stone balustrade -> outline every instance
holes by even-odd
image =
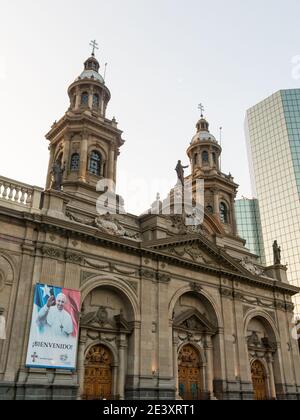
[[[7,178],[0,176],[0,205],[11,203],[25,208],[32,209],[39,209],[40,207],[41,194],[44,189],[26,184]]]

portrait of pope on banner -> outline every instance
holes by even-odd
[[[27,357],[26,366],[33,367],[75,369],[77,346],[79,317],[80,313],[80,292],[74,290],[40,284],[37,284],[35,290],[32,321],[31,326]]]

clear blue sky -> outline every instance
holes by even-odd
[[[245,110],[281,88],[299,88],[300,81],[292,78],[292,58],[300,54],[300,0],[279,1],[275,0],[209,0],[91,0],[87,1],[71,0],[12,0],[8,2],[1,1],[0,10],[0,134],[1,138],[0,161],[0,174],[32,184],[44,186],[48,162],[47,141],[43,138],[53,121],[62,117],[68,106],[67,86],[82,72],[83,62],[90,54],[89,40],[96,38],[101,47],[97,54],[103,70],[104,63],[108,61],[107,84],[112,94],[107,117],[116,116],[126,141],[119,158],[119,190],[126,200],[127,210],[140,213],[155,197],[156,189],[163,195],[176,181],[175,167],[178,159],[188,164],[186,150],[193,134],[198,117],[197,105],[202,102],[213,133],[218,136],[219,126],[223,126],[223,171],[232,173],[240,186],[239,195],[251,196],[251,191],[244,134]],[[135,179],[146,191],[137,198],[134,189],[127,190],[124,179]],[[146,186],[152,179],[151,188]]]

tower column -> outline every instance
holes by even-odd
[[[115,160],[115,152],[114,148],[112,148],[109,154],[108,167],[108,179],[114,180],[114,176]]]
[[[80,90],[78,86],[76,89],[76,95],[75,110],[78,110],[80,106],[81,101]]]
[[[86,180],[87,167],[88,153],[88,134],[85,130],[82,135],[81,145],[80,156],[80,176],[79,180],[85,182]]]
[[[92,86],[89,90],[89,97],[88,104],[90,109],[94,108],[93,107],[93,88]]]
[[[64,182],[65,180],[68,176],[70,168],[70,155],[69,157],[70,152],[70,148],[71,138],[70,134],[66,134],[64,140],[63,160],[63,164],[67,165],[66,166],[65,171],[63,177]]]
[[[214,191],[214,215],[218,216],[219,214],[219,192],[216,188]]]

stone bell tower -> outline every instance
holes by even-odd
[[[122,139],[122,132],[118,129],[116,120],[106,118],[106,111],[111,95],[104,79],[99,72],[100,65],[95,56],[96,43],[93,41],[93,54],[84,62],[84,70],[70,86],[68,91],[70,106],[66,113],[59,121],[54,123],[46,138],[50,143],[49,147],[50,155],[46,186],[46,190],[53,189],[53,171],[58,168],[62,169],[61,189],[56,183],[55,190],[61,190],[67,194],[92,202],[100,195],[96,190],[96,186],[99,180],[106,179],[116,182],[117,161],[120,147],[125,143]]]
[[[204,118],[201,112],[201,117],[196,126],[197,132],[193,137],[187,152],[191,164],[192,172],[192,179],[204,179],[204,197],[206,219],[210,219],[219,232],[235,236],[237,235],[234,201],[237,193],[238,185],[234,183],[234,179],[230,174],[226,175],[221,172],[220,160],[222,149],[215,137],[210,133],[208,121]]]

